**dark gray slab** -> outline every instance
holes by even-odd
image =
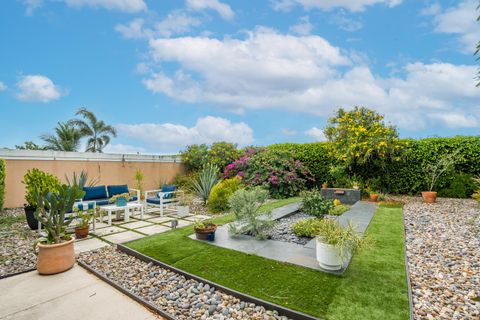
[[[342,274],[348,267],[350,260],[346,261],[343,268],[338,271],[331,271],[322,269],[319,265],[316,259],[316,241],[314,238],[305,245],[301,245],[293,243],[270,240],[257,240],[253,237],[244,235],[236,236],[230,236],[228,232],[228,224],[218,227],[216,233],[214,242],[205,242],[210,244],[251,254],[255,254],[262,257],[274,260],[293,264],[325,272],[336,274]],[[345,226],[350,222],[356,229],[359,233],[363,234],[368,226],[376,210],[376,205],[372,203],[362,202],[357,202],[350,210],[341,215],[338,219],[341,224]],[[272,215],[276,220],[293,213],[298,210],[299,203],[295,203],[273,210]],[[193,233],[189,238],[196,239]]]
[[[327,199],[337,199],[341,201],[342,203],[351,205],[356,203],[356,202],[360,201],[361,197],[361,193],[360,190],[356,189],[350,189],[330,188],[322,188],[320,192],[321,192],[322,197],[326,198]]]

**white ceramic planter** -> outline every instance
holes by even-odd
[[[317,260],[319,264],[323,269],[335,271],[335,270],[339,270],[342,268],[344,261],[339,254],[338,250],[335,246],[327,244],[322,242],[321,238],[317,237],[316,240],[316,250]]]
[[[189,206],[177,206],[177,208],[178,216],[184,217],[182,216],[188,216],[189,214]]]

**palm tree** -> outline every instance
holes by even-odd
[[[80,140],[82,136],[79,130],[67,123],[59,122],[57,127],[55,129],[55,135],[44,134],[40,138],[47,143],[46,144],[45,149],[49,150],[62,151],[78,151]]]
[[[110,142],[111,137],[116,137],[116,129],[112,126],[105,124],[105,122],[101,120],[98,120],[96,116],[90,111],[85,108],[80,108],[76,113],[77,116],[83,117],[83,119],[73,119],[69,121],[69,124],[76,126],[80,132],[83,137],[87,137],[87,145],[86,152],[102,152],[103,148]]]

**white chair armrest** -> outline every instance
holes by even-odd
[[[130,188],[128,189],[131,194],[132,192],[135,193],[136,198],[137,196],[137,201],[135,202],[140,203],[140,190],[138,189]]]

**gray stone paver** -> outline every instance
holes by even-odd
[[[134,319],[143,320],[160,319],[158,317],[139,304],[80,267],[75,265],[71,270],[52,276],[41,276],[35,271],[0,280],[0,320],[29,320],[66,319],[75,320],[94,319],[115,320]]]
[[[105,242],[96,238],[90,238],[88,239],[75,241],[74,245],[74,249],[76,254],[83,252],[97,249],[105,246],[109,244]]]
[[[109,227],[98,229],[94,232],[92,231],[90,232],[98,236],[104,236],[115,233],[122,232],[126,231],[126,230],[117,226],[113,226]]]
[[[135,229],[144,227],[153,225],[152,223],[145,221],[134,221],[136,222],[132,222],[124,224],[121,225],[122,228]]]
[[[118,233],[114,234],[103,237],[105,239],[113,243],[122,243],[131,241],[139,239],[145,237],[145,236],[136,232],[130,231],[124,231],[126,232]]]
[[[304,246],[293,243],[270,240],[257,240],[252,237],[244,235],[232,237],[228,233],[228,225],[223,225],[218,228],[215,235],[215,241],[206,243],[243,252],[250,254],[255,254],[267,258],[275,260],[294,264],[322,271],[326,271],[321,268],[316,259],[316,243],[314,238]],[[358,232],[363,234],[368,226],[377,208],[375,204],[364,202],[357,202],[351,209],[338,218],[341,225],[348,225],[349,220]],[[299,203],[295,203],[279,208],[275,209],[271,212],[274,219],[278,219],[298,211]],[[336,274],[342,274],[346,269],[350,261],[346,261],[344,267],[338,272],[328,272]],[[190,238],[195,239],[194,233]]]
[[[171,228],[161,225],[153,225],[145,227],[143,227],[135,230],[150,235],[161,233],[171,230]]]

